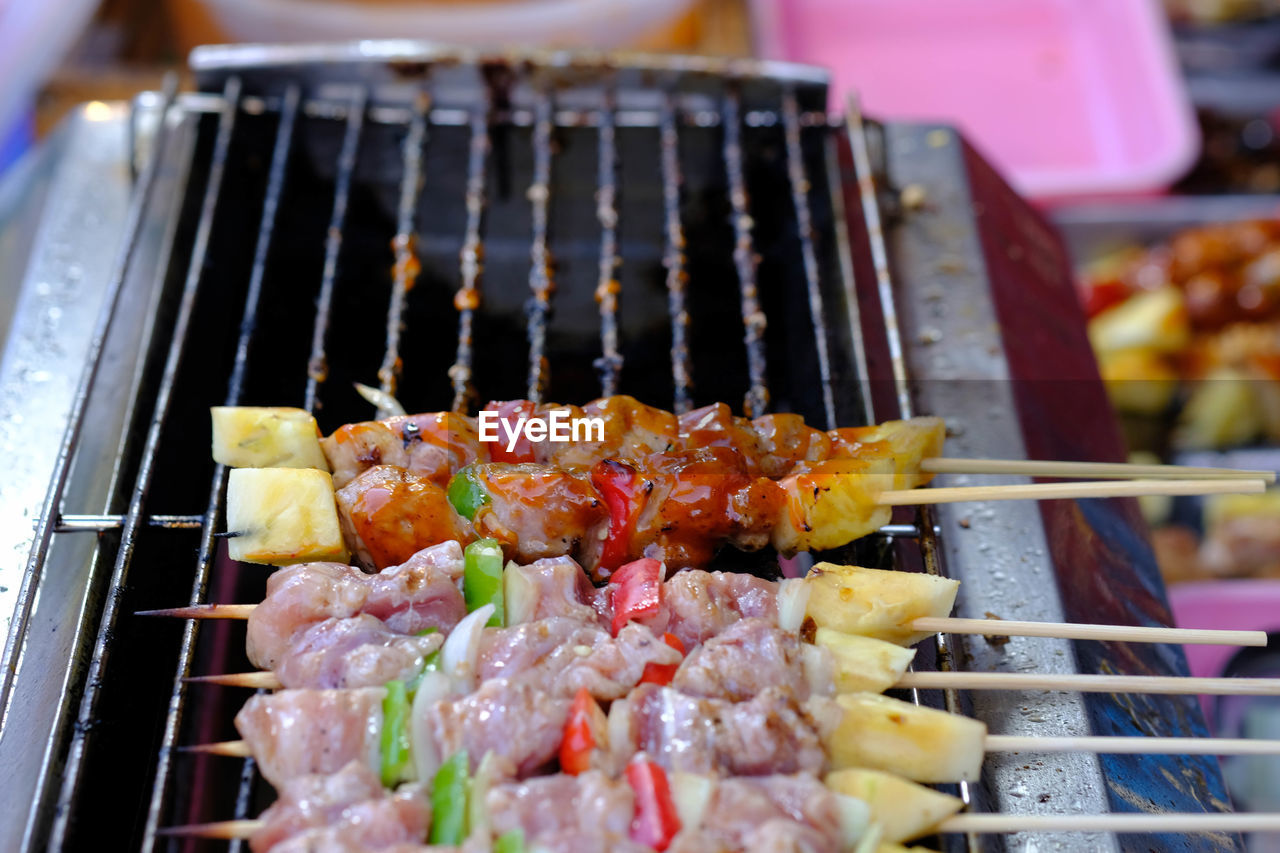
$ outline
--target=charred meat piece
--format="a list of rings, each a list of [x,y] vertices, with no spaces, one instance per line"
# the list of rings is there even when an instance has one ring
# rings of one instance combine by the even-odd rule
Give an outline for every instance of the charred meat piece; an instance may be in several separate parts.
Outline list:
[[[409,785],[394,793],[385,790],[377,776],[365,766],[353,761],[336,773],[300,776],[287,782],[280,791],[278,799],[261,816],[262,827],[251,837],[250,848],[255,853],[270,851],[347,849],[380,850],[399,844],[421,842],[430,826],[430,809],[425,789]]]
[[[248,623],[248,655],[259,668],[275,670],[294,636],[311,625],[327,618],[346,618],[366,613],[382,621],[393,634],[416,634],[430,627],[447,632],[466,614],[466,605],[456,583],[463,570],[462,548],[453,540],[418,552],[402,564],[370,576],[348,565],[329,563],[302,564],[281,569],[268,578],[265,600],[251,613]]]
[[[419,550],[446,541],[470,542],[474,537],[465,520],[458,516],[449,502],[443,486],[402,467],[383,465],[366,470],[336,491],[336,499],[345,539],[359,562],[369,570],[379,570],[402,563]]]
[[[523,562],[549,557],[578,556],[580,562],[591,562],[580,555],[597,546],[608,523],[607,509],[587,476],[546,465],[492,463],[474,466],[471,470],[490,498],[476,511],[473,522],[477,536],[496,538],[510,557]]]
[[[341,488],[366,470],[383,464],[403,468],[444,488],[452,474],[465,465],[489,459],[485,444],[480,442],[474,420],[450,411],[394,417],[387,420],[356,423],[343,426],[322,441],[322,447],[333,471],[335,487]]]

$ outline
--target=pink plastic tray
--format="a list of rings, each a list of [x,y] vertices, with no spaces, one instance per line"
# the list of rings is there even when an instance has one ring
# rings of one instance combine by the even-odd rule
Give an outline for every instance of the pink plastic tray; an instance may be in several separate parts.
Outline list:
[[[1166,188],[1192,164],[1198,148],[1198,132],[1172,51],[1166,23],[1153,0],[754,0],[757,39],[766,56],[824,65],[833,71],[832,109],[843,110],[845,92],[856,89],[867,112],[877,117],[944,120],[959,125],[1025,194],[1036,198],[1147,193]]]

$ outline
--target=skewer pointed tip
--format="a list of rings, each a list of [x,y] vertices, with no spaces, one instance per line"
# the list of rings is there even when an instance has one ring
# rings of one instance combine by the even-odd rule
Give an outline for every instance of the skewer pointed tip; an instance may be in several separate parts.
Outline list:
[[[253,755],[246,741],[225,741],[219,742],[182,746],[178,748],[180,752],[195,753],[240,758],[247,758]]]
[[[238,687],[275,690],[283,687],[277,676],[272,672],[268,671],[252,672],[195,676],[191,676],[184,679],[187,683],[203,683],[233,687]]]
[[[248,619],[250,614],[257,605],[253,604],[203,604],[182,607],[135,611],[135,615],[196,619]]]
[[[156,829],[157,836],[179,836],[223,840],[243,840],[249,838],[262,827],[263,822],[259,820],[229,820],[208,823],[180,825]]]

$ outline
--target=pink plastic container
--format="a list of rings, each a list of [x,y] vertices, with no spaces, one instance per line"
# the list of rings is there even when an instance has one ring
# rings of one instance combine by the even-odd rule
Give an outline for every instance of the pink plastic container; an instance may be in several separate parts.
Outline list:
[[[884,118],[943,120],[960,126],[1026,196],[1040,198],[1152,193],[1166,188],[1193,163],[1200,136],[1173,54],[1167,25],[1154,0],[754,0],[757,36],[765,56],[820,64],[833,70],[832,109],[843,110],[845,93],[856,89],[868,114]]]

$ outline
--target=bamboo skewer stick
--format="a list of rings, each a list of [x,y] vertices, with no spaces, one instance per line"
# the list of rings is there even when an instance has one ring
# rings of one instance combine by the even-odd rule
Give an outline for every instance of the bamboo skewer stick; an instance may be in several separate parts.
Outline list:
[[[1086,479],[1160,479],[1263,480],[1268,483],[1276,483],[1276,471],[1152,464],[1108,463],[1030,460],[1013,460],[966,458],[928,458],[921,461],[921,470],[929,473],[952,474],[1001,474],[1040,477]]]
[[[1175,695],[1185,694],[1269,696],[1280,695],[1280,678],[1205,678],[1170,676],[1142,676],[1079,674],[1046,674],[1007,672],[956,672],[907,672],[895,687],[925,689],[1006,690],[1160,694]]]
[[[984,742],[984,751],[991,753],[1086,753],[1111,754],[1214,755],[1222,756],[1235,755],[1280,756],[1280,740],[1198,737],[1110,736],[1021,736],[987,735]],[[184,751],[238,758],[246,758],[252,756],[246,741],[226,741],[185,747]]]
[[[936,831],[951,834],[1000,834],[1029,831],[1052,832],[1147,832],[1170,833],[1226,832],[1267,832],[1280,831],[1280,813],[1175,813],[1014,815],[990,813],[956,814],[942,821]],[[176,826],[160,829],[160,835],[193,837],[221,840],[247,839],[266,825],[263,821],[249,819]]]
[[[1266,483],[1262,480],[1191,480],[1134,480],[1118,482],[1095,482],[1091,481],[1060,483],[929,488],[924,489],[886,490],[875,496],[875,502],[885,506],[910,506],[973,501],[1066,499],[1163,495],[1175,496],[1186,495],[1254,493],[1265,491]]]
[[[214,603],[153,610],[137,611],[135,615],[206,619],[229,619],[246,620],[258,604],[218,604]]]
[[[1021,636],[1066,639],[1214,645],[1251,646],[1262,647],[1267,644],[1267,634],[1262,631],[1253,631],[1044,622],[948,617],[919,617],[909,625],[913,630],[930,633],[975,634],[990,636]],[[190,606],[137,612],[137,615],[206,619],[247,619],[257,604],[205,604]],[[195,679],[218,683],[223,676],[208,676]]]
[[[908,672],[894,687],[902,689],[1005,690],[1159,694],[1164,695],[1280,695],[1280,679],[1246,678],[1202,678],[1167,676],[1136,676],[1081,674],[1045,674],[1006,672],[956,672]],[[267,671],[191,677],[186,681],[252,689],[280,689],[284,687],[274,673]]]
[[[1018,636],[1084,640],[1167,643],[1190,645],[1224,645],[1266,647],[1268,639],[1265,631],[1254,631],[1134,626],[1076,623],[1050,623],[993,619],[975,619],[952,617],[918,617],[909,626],[916,631],[932,633],[973,634],[992,636]]]
[[[1280,813],[1180,813],[1126,814],[1108,813],[1104,814],[1010,815],[1006,814],[961,814],[946,819],[938,826],[938,831],[948,833],[1003,834],[1017,832],[1040,832],[1197,833],[1280,832]]]

